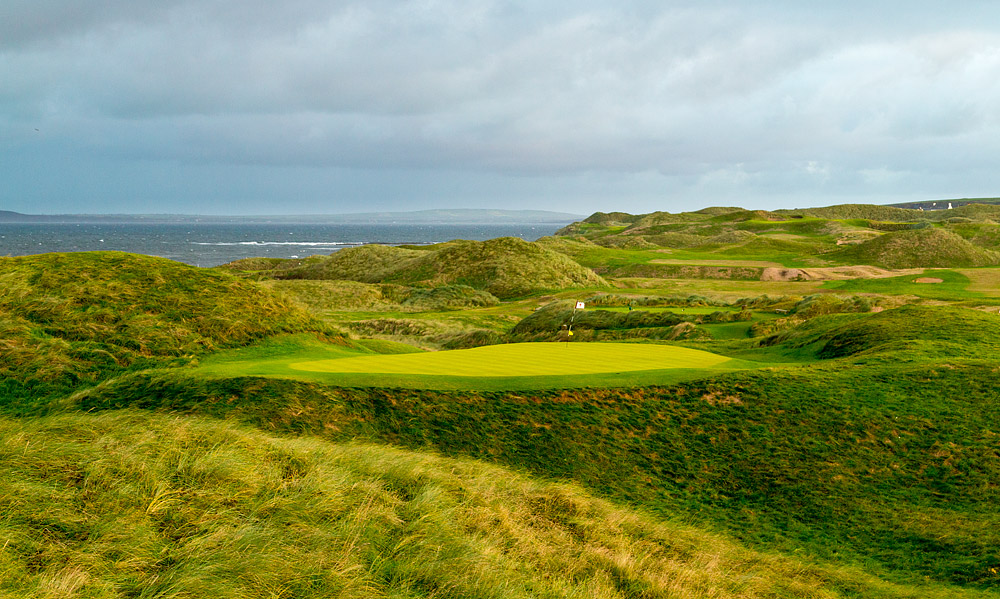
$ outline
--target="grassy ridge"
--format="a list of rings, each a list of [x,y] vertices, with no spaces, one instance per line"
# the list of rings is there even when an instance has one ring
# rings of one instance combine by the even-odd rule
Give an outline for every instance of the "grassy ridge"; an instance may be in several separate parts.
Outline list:
[[[998,249],[1000,205],[969,204],[950,210],[915,210],[889,206],[847,205],[798,210],[752,211],[735,208],[721,208],[676,214],[657,212],[644,215],[600,214],[557,231],[557,237],[538,240],[547,246],[566,254],[608,277],[758,279],[762,273],[742,262],[749,260],[774,262],[786,267],[808,267],[842,265],[873,265],[891,268],[948,267],[980,267],[1000,264]],[[656,253],[669,255],[670,265],[656,259]]]
[[[979,585],[1000,585],[1000,517],[993,507],[1000,498],[995,483],[1000,475],[996,422],[1000,417],[993,364],[951,359],[947,364],[872,365],[862,368],[838,365],[736,373],[666,388],[498,393],[448,393],[395,389],[342,389],[300,382],[246,378],[209,381],[191,376],[138,374],[76,398],[78,408],[91,410],[124,406],[175,410],[237,418],[258,426],[323,435],[336,439],[369,439],[412,448],[432,447],[445,454],[497,461],[549,477],[574,480],[603,495],[667,515],[681,514],[701,524],[722,527],[748,543],[788,552],[803,552],[818,559],[858,563],[894,580],[911,582],[925,577],[942,582]]]
[[[300,381],[241,376],[248,372],[273,375],[293,359],[398,352],[407,347],[382,340],[335,348],[299,331],[325,330],[291,302],[254,283],[225,274],[115,254],[55,256],[4,262],[0,292],[0,351],[0,366],[10,368],[0,382],[0,402],[8,413],[28,412],[28,404],[91,412],[125,407],[176,411],[187,418],[129,412],[0,421],[0,511],[0,530],[9,541],[0,551],[0,578],[17,582],[11,596],[332,596],[764,596],[995,596],[1000,584],[1000,542],[997,366],[1000,322],[994,313],[914,305],[870,315],[867,309],[900,304],[895,300],[822,294],[764,302],[788,310],[787,317],[732,321],[739,313],[711,308],[691,314],[718,338],[695,346],[757,362],[758,369],[724,374],[679,369],[677,378],[658,378],[649,371],[592,376],[594,389],[551,389],[579,385],[578,376],[513,377],[472,390],[456,376],[439,391],[418,390],[447,376],[309,373]],[[882,241],[930,234],[949,247],[960,225],[964,240],[989,240],[989,226],[954,220],[938,225],[893,221],[894,215],[862,210],[839,222],[806,215],[722,209],[621,221],[620,214],[586,224],[588,239],[552,241],[589,265],[627,267],[663,258],[693,260],[821,260],[877,247],[860,243],[839,254],[821,249],[844,239]],[[496,341],[517,316],[550,332],[569,311],[530,311],[550,298],[492,305],[496,298],[481,289],[502,271],[465,268],[461,261],[486,262],[504,253],[461,243],[428,248],[393,248],[385,254],[385,273],[406,262],[394,283],[325,285],[327,281],[284,280],[319,313],[326,299],[358,293],[385,303],[369,314],[342,315],[389,338],[407,326],[422,335],[439,315],[414,311],[481,305],[455,320]],[[732,534],[748,545],[843,566],[836,571],[781,559],[782,566],[742,565],[710,551],[692,562],[658,541],[648,555],[614,552],[649,540],[616,527],[612,511],[593,511],[585,492],[560,487],[540,512],[525,485],[483,502],[473,482],[446,474],[478,467],[482,479],[518,478],[506,471],[409,454],[404,468],[393,450],[352,445],[359,440],[490,461],[548,478],[572,480],[607,498]],[[637,335],[694,326],[669,312],[585,312],[594,334]],[[987,276],[971,294],[969,272],[942,271],[936,298],[979,301]],[[912,278],[836,282],[840,291],[900,293],[915,288]],[[655,241],[680,236],[707,240],[683,250],[655,251]],[[326,438],[281,441],[241,426]],[[463,250],[442,264],[422,262],[450,248]],[[199,355],[202,369],[140,370],[191,363]],[[126,514],[121,538],[109,534],[117,513]],[[906,588],[881,583],[852,569],[876,574]],[[445,287],[419,289],[445,281],[454,272],[465,273]],[[192,420],[198,414],[226,418],[229,423]],[[699,536],[691,547],[712,547],[711,537]],[[663,524],[645,518],[640,527],[659,530]],[[325,258],[287,268],[316,268]],[[663,304],[662,289],[644,301]],[[536,274],[519,272],[513,283]]]
[[[343,280],[265,280],[260,283],[268,288],[281,292],[308,307],[311,312],[321,314],[342,311],[372,312],[391,311],[409,312],[455,310],[470,308],[496,306],[500,301],[490,293],[464,285],[444,285],[431,288],[419,288],[388,284],[372,284]]]
[[[418,249],[373,245],[344,249],[323,260],[294,268],[265,270],[277,278],[322,280],[331,279],[350,280],[368,283],[422,284],[427,285],[458,284],[484,290],[500,298],[520,297],[536,291],[582,287],[607,286],[603,279],[561,254],[534,243],[511,237],[480,242],[459,240]],[[237,263],[227,267],[238,270],[243,267]]]
[[[835,569],[750,551],[726,539],[615,507],[571,485],[543,483],[492,465],[356,444],[336,444],[314,439],[283,439],[216,421],[128,412],[102,415],[67,415],[26,422],[0,419],[0,533],[6,540],[0,552],[0,597],[179,598],[442,597],[493,598],[544,597],[685,597],[864,597],[868,598],[983,597],[987,595],[931,586],[907,589],[848,568]]]
[[[908,305],[874,314],[842,314],[820,317],[807,321],[799,326],[762,340],[764,345],[780,345],[792,348],[815,347],[817,358],[835,358],[853,356],[870,360],[903,361],[936,361],[948,358],[975,358],[995,356],[1000,349],[1000,319],[996,314],[968,309]]]
[[[127,370],[181,362],[219,348],[237,346],[280,333],[325,329],[307,313],[251,282],[219,272],[200,269],[164,259],[119,253],[72,253],[0,259],[0,398],[8,402],[28,400],[52,393],[64,393],[80,384],[88,384]]]
[[[839,257],[855,263],[868,264],[890,268],[932,267],[941,268],[990,266],[1000,263],[1000,256],[997,252],[976,246],[956,233],[934,227],[887,233],[844,251]]]

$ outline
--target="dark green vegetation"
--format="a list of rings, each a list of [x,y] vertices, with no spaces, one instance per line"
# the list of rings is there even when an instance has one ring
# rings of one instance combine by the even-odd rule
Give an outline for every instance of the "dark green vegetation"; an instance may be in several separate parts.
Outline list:
[[[343,439],[368,438],[419,449],[430,446],[445,454],[497,461],[550,477],[575,480],[604,496],[642,506],[657,513],[728,531],[747,543],[785,552],[805,552],[815,559],[861,564],[882,576],[913,583],[925,579],[978,586],[1000,583],[993,569],[1000,567],[996,480],[1000,473],[994,365],[954,361],[947,367],[876,365],[863,368],[846,364],[755,374],[736,374],[670,388],[573,392],[453,394],[385,389],[359,390],[337,389],[306,383],[244,379],[209,381],[193,378],[139,376],[80,398],[81,408],[94,409],[122,406],[164,409],[239,418],[256,425]],[[226,399],[234,396],[247,398],[235,406]]]
[[[170,261],[120,253],[74,253],[0,259],[0,393],[6,405],[32,403],[44,397],[66,394],[81,384],[90,384],[123,372],[149,367],[185,364],[194,357],[221,348],[240,346],[277,334],[311,330],[322,333],[327,327],[304,311],[246,281],[219,272],[199,269]]]
[[[0,558],[0,597],[320,598],[451,597],[527,598],[590,597],[865,597],[869,598],[980,597],[985,595],[937,586],[909,589],[852,569],[823,566],[745,549],[726,539],[677,523],[641,515],[595,498],[577,486],[541,482],[510,470],[467,459],[456,460],[377,446],[270,435],[217,420],[126,411],[96,415],[73,414],[27,421],[0,420],[0,533],[6,538]]]
[[[846,250],[840,258],[847,258],[856,263],[869,264],[890,268],[988,266],[1000,263],[1000,256],[995,251],[979,247],[964,239],[957,233],[941,228],[927,227],[918,229],[906,230],[885,234]]]
[[[370,245],[342,250],[323,260],[309,261],[291,268],[283,268],[279,262],[270,269],[262,269],[259,262],[244,264],[238,262],[226,266],[232,270],[273,272],[274,277],[285,279],[348,280],[370,283],[422,284],[426,285],[457,284],[482,289],[500,298],[518,297],[534,292],[557,289],[606,285],[601,278],[563,255],[517,238],[507,237],[481,242],[460,240],[426,247],[398,247]]]
[[[49,255],[0,262],[0,349],[0,405],[0,597],[313,597],[1000,597],[1000,296],[1000,206],[968,204],[943,212],[860,205],[773,212],[718,207],[685,214],[597,214],[537,243],[501,240],[397,248],[371,247],[297,261],[251,260],[213,271],[123,254]],[[549,373],[488,384],[463,372],[404,375],[293,371],[288,364],[435,349],[566,338],[571,324],[574,344],[587,340],[680,345],[732,358],[723,370],[690,369],[673,379],[658,371],[560,377],[558,363],[536,359]]]

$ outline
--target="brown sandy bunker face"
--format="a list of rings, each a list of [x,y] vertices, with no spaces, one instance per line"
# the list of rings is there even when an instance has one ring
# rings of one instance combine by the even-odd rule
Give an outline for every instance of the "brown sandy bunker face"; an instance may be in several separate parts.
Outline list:
[[[941,283],[944,281],[940,278],[928,277],[922,277],[914,280],[914,283],[919,283],[932,284]]]
[[[924,269],[887,269],[866,265],[856,265],[854,266],[822,267],[808,268],[764,268],[761,277],[761,281],[816,281],[862,279],[885,278],[907,275],[913,275],[922,273]]]

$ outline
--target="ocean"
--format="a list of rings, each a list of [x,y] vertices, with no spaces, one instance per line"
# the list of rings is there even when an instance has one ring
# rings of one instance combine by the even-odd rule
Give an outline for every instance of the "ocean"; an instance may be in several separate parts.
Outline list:
[[[344,248],[370,243],[397,245],[408,244],[424,245],[458,239],[483,240],[512,235],[530,241],[553,233],[563,225],[554,223],[524,224],[439,225],[407,224],[364,225],[356,224],[202,224],[70,223],[32,224],[0,223],[0,256],[18,256],[52,252],[73,252],[103,250],[128,252],[163,257],[201,267],[210,267],[249,257],[298,258],[319,254],[327,255]]]

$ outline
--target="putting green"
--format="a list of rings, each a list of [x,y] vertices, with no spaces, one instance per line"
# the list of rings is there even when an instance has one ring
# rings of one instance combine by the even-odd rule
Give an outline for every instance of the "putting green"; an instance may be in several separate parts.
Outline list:
[[[288,366],[294,370],[313,372],[464,376],[469,377],[502,377],[587,374],[686,368],[707,368],[729,361],[727,357],[694,349],[665,345],[610,343],[520,343],[480,347],[471,349],[396,355],[375,355],[292,363]]]

